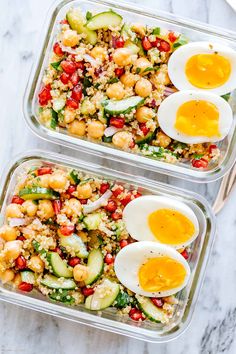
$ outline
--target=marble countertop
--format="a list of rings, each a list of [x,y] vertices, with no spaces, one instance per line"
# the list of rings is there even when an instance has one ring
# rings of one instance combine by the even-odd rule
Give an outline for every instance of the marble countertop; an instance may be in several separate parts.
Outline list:
[[[224,209],[218,216],[218,232],[211,258],[209,262],[204,283],[192,322],[189,328],[181,337],[174,341],[163,345],[150,344],[105,332],[35,312],[5,303],[0,303],[0,354],[17,353],[31,354],[46,353],[66,354],[75,352],[82,353],[143,354],[201,354],[236,353],[236,341],[235,337],[236,319],[236,264],[235,260],[236,248],[235,236],[236,222],[235,210],[236,194],[236,189]],[[1,108],[0,127],[0,135],[1,143],[0,154],[1,170],[6,162],[10,162],[13,156],[19,152],[30,151],[35,148],[50,149],[58,152],[69,153],[68,149],[49,144],[32,135],[23,120],[22,107],[22,100],[27,78],[34,59],[34,51],[37,46],[37,39],[41,30],[48,9],[53,0],[42,0],[38,1],[30,0],[1,0],[0,5],[0,46],[1,50],[0,65]],[[227,28],[236,31],[236,15],[230,7],[224,0],[193,0],[188,2],[184,0],[145,0],[145,6],[153,7]],[[198,185],[154,175],[148,173],[150,177],[170,182],[176,185],[194,190],[208,198],[210,202],[214,199],[219,183]],[[143,4],[142,0],[134,0],[138,4]],[[147,171],[138,172],[147,176]]]

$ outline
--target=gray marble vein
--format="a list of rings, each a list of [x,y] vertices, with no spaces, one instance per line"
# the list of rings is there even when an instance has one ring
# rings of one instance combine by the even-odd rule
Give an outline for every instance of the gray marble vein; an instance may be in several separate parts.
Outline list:
[[[204,285],[189,329],[178,339],[172,342],[161,345],[149,344],[115,334],[105,332],[4,303],[0,303],[0,354],[18,353],[31,354],[45,353],[50,354],[84,353],[129,354],[205,354],[236,353],[235,329],[236,325],[236,264],[235,260],[236,250],[236,217],[235,212],[236,190],[225,207],[218,217],[218,232],[212,256],[209,262]],[[22,111],[22,100],[27,78],[34,59],[34,52],[37,46],[37,39],[42,27],[47,11],[53,0],[0,0],[0,105],[1,109],[0,118],[0,170],[17,152],[30,151],[35,148],[50,149],[59,152],[68,153],[68,149],[49,144],[32,135],[24,123]],[[231,29],[236,31],[236,15],[224,0],[146,0],[144,5],[172,12],[181,16],[188,17]],[[166,181],[184,188],[188,188],[207,197],[209,201],[213,200],[219,184],[200,185],[156,175],[157,180]],[[140,171],[141,176],[153,177],[152,173]],[[143,5],[144,1],[138,0],[132,2]]]

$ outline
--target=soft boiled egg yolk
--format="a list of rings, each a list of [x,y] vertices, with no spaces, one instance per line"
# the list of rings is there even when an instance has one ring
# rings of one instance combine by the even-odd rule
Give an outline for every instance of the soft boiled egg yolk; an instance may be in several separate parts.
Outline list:
[[[195,136],[216,137],[214,136],[220,137],[219,126],[219,111],[217,107],[212,103],[207,101],[201,100],[191,100],[182,104],[178,109],[176,115],[175,128],[180,132],[190,136]]]
[[[231,71],[231,65],[228,59],[216,53],[211,54],[198,54],[191,57],[187,62],[185,68],[185,73],[189,81],[193,86],[204,89],[210,89],[218,87],[224,84],[229,78]]]
[[[195,231],[194,224],[186,216],[179,212],[174,210],[164,209],[160,209],[151,213],[148,218],[148,223],[151,231],[158,241],[165,244],[172,245],[184,244],[187,241],[192,237]]]
[[[148,259],[148,261],[139,268],[138,277],[139,275],[139,283],[143,290],[150,292],[156,292],[165,291],[176,288],[182,285],[185,279],[186,275],[186,270],[184,266],[176,260],[171,258],[167,256],[160,256],[162,257]]]

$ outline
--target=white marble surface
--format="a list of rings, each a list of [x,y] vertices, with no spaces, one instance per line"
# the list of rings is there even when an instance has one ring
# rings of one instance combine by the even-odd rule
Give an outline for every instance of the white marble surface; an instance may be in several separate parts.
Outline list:
[[[236,225],[235,205],[236,195],[236,190],[231,197],[228,203],[218,217],[218,232],[212,256],[207,269],[205,281],[191,326],[180,338],[171,343],[160,345],[149,344],[135,340],[83,326],[4,303],[0,303],[0,354],[17,353],[33,354],[42,353],[55,353],[60,354],[75,353],[82,353],[145,354],[200,354],[236,353],[236,341],[235,337],[236,319],[236,265],[235,261],[236,247],[235,237]],[[49,144],[32,135],[23,120],[22,109],[22,99],[26,83],[34,57],[33,53],[37,45],[37,39],[49,7],[53,0],[0,0],[0,82],[1,94],[0,137],[1,141],[0,154],[0,170],[17,153],[30,150],[36,147],[67,153],[70,151]],[[228,5],[222,0],[146,0],[144,5],[169,11],[231,29],[236,31],[236,15]],[[214,198],[218,184],[204,185],[193,185],[189,183],[177,181],[172,179],[172,183],[190,188],[204,195],[210,200]],[[142,0],[135,0],[136,3],[143,4]],[[148,172],[138,171],[146,176]],[[166,180],[162,176],[157,179]]]

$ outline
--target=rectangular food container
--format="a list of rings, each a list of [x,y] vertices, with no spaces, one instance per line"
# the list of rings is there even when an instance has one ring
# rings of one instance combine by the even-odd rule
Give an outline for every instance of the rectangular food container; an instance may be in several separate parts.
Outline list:
[[[74,168],[94,176],[104,177],[111,180],[124,184],[128,188],[138,188],[142,194],[153,194],[171,197],[173,201],[178,200],[185,202],[195,213],[198,219],[200,228],[199,235],[192,245],[189,262],[192,273],[188,285],[178,295],[179,304],[176,307],[173,317],[168,325],[159,324],[149,321],[145,321],[137,323],[129,319],[129,317],[116,314],[111,308],[103,311],[101,314],[86,310],[83,305],[72,307],[51,302],[41,294],[35,290],[29,294],[24,294],[12,288],[8,285],[0,285],[0,299],[5,301],[76,322],[143,340],[158,343],[165,342],[174,339],[185,330],[191,319],[197,299],[203,280],[203,276],[214,238],[215,230],[215,218],[206,200],[198,195],[184,190],[150,180],[134,175],[125,174],[102,166],[63,156],[41,151],[36,151],[29,155],[19,156],[6,171],[2,179],[0,206],[1,224],[4,222],[5,207],[11,200],[17,180],[17,176],[24,174],[25,169],[43,164],[47,164],[55,166]]]
[[[123,151],[104,143],[95,143],[84,138],[79,138],[68,134],[66,130],[62,128],[58,131],[54,131],[47,128],[39,122],[38,115],[38,110],[37,97],[40,90],[42,77],[48,62],[53,43],[58,30],[57,26],[60,21],[65,15],[69,8],[79,6],[85,12],[91,10],[95,12],[99,12],[108,10],[112,8],[121,14],[126,21],[138,22],[152,26],[158,26],[185,34],[191,41],[211,41],[218,42],[236,49],[236,33],[219,28],[187,20],[179,19],[179,17],[154,9],[140,8],[135,5],[124,3],[120,6],[114,1],[82,0],[76,1],[70,0],[66,0],[61,2],[57,2],[57,6],[52,8],[45,24],[40,43],[38,45],[38,52],[36,56],[35,66],[32,71],[25,94],[24,105],[24,110],[25,118],[32,131],[42,138],[55,143],[84,151],[90,151],[97,155],[101,156],[105,153],[107,158],[120,162],[124,162],[150,170],[159,172],[173,176],[191,180],[197,182],[208,182],[213,181],[221,177],[229,170],[236,158],[236,138],[235,121],[229,134],[219,145],[221,152],[219,162],[211,164],[206,170],[198,170],[194,168],[188,163],[180,163],[172,164],[160,161],[138,154]]]

